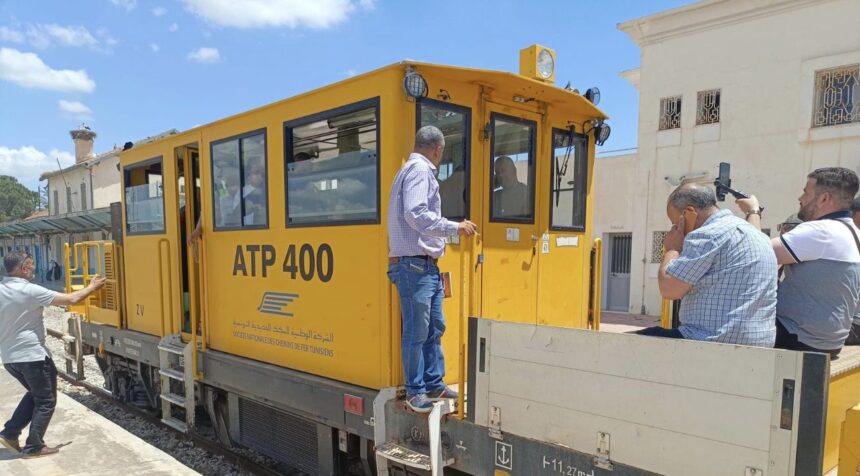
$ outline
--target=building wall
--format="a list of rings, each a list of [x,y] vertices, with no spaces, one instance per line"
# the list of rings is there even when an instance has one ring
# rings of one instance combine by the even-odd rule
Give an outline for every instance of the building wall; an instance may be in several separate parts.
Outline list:
[[[702,181],[714,182],[719,162],[731,162],[734,187],[758,196],[765,209],[762,227],[773,229],[788,215],[795,212],[806,174],[817,167],[844,166],[860,171],[860,123],[811,129],[815,70],[860,63],[860,28],[855,27],[860,14],[860,2],[853,0],[749,0],[709,1],[620,25],[642,47],[639,80],[640,100],[638,146],[633,185],[623,193],[606,196],[606,208],[613,211],[612,226],[634,230],[630,310],[657,315],[661,306],[656,280],[658,264],[652,262],[653,232],[667,230],[670,225],[665,215],[665,200],[681,176],[700,176]],[[695,126],[697,91],[721,88],[720,124]],[[658,131],[661,98],[682,95],[681,129]],[[605,162],[612,170],[597,176],[599,188],[615,186],[621,173],[631,173],[628,162]],[[618,209],[621,202],[638,207],[635,213],[624,213]],[[730,198],[722,206],[739,213]]]
[[[65,214],[69,211],[78,212],[84,210],[83,204],[81,200],[81,183],[86,183],[85,210],[108,207],[110,203],[120,201],[121,195],[120,175],[117,167],[119,162],[118,156],[112,155],[98,160],[88,167],[81,167],[69,169],[60,174],[55,174],[48,178],[49,196],[49,211],[51,215]],[[70,211],[66,206],[66,185],[72,188],[72,208]],[[55,207],[53,196],[55,189],[58,193],[59,207]]]
[[[109,207],[110,203],[121,201],[121,195],[120,174],[118,168],[119,160],[119,156],[110,156],[100,160],[93,170],[94,200],[94,208],[100,208]]]
[[[80,167],[64,171],[61,175],[59,173],[48,178],[49,196],[49,211],[50,215],[61,215],[70,212],[78,212],[82,210],[81,193],[81,183],[86,184],[86,201],[87,209],[92,208],[90,175],[88,169],[84,167]],[[71,208],[67,207],[67,187],[71,188]],[[54,192],[57,192],[57,202],[54,201]]]

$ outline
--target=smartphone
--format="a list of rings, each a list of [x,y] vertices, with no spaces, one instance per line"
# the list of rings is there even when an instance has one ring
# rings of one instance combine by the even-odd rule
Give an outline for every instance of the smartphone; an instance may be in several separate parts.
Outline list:
[[[686,209],[683,213],[684,219],[684,235],[688,234],[693,231],[698,214],[695,210]]]
[[[730,163],[722,162],[719,165],[719,172],[718,177],[715,183],[716,189],[716,193],[718,201],[725,201],[726,194],[731,190],[731,181],[730,174],[731,168]]]

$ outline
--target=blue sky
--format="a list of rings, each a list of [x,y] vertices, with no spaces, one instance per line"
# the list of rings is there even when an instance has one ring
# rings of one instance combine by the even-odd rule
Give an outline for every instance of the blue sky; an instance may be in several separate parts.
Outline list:
[[[581,90],[597,85],[602,91],[601,107],[611,116],[612,136],[602,150],[635,147],[638,96],[634,88],[618,76],[618,72],[639,66],[639,48],[615,26],[620,22],[686,4],[690,0],[518,1],[292,0],[134,0],[28,1],[0,0],[0,174],[12,175],[35,190],[40,172],[56,168],[57,156],[65,166],[73,162],[73,144],[67,132],[85,121],[97,134],[95,152],[174,128],[183,130],[408,58],[421,61],[511,71],[518,70],[518,50],[536,42],[557,50],[557,83],[563,86],[568,81]]]

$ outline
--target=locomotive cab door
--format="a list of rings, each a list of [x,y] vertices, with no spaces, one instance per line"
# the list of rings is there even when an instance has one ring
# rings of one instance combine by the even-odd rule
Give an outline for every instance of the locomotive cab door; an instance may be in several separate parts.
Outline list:
[[[540,117],[536,114],[488,104],[486,122],[490,138],[488,147],[485,151],[483,172],[488,179],[484,187],[484,204],[480,232],[483,236],[482,296],[480,314],[485,317],[498,320],[535,323],[537,314],[538,267],[540,238],[536,192],[539,188],[537,168]]]

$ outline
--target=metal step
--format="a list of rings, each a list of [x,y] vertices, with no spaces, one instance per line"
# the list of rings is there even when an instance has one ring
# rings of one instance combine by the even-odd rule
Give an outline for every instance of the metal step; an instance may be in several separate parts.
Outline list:
[[[186,433],[187,431],[187,427],[186,423],[182,422],[182,421],[172,417],[168,418],[164,418],[161,420],[164,424],[173,428],[181,432]]]
[[[399,445],[393,442],[389,442],[381,446],[376,449],[377,454],[388,460],[410,467],[427,471],[432,471],[432,462],[430,456]],[[453,464],[454,460],[450,459],[443,462],[444,466],[448,466]]]
[[[169,402],[181,407],[185,407],[185,399],[183,396],[172,393],[160,394],[161,399]]]
[[[184,346],[175,345],[163,342],[158,345],[158,349],[165,352],[178,355],[182,355],[184,351]]]
[[[184,373],[178,370],[172,369],[159,369],[159,374],[166,377],[176,380],[180,381],[184,381]]]

